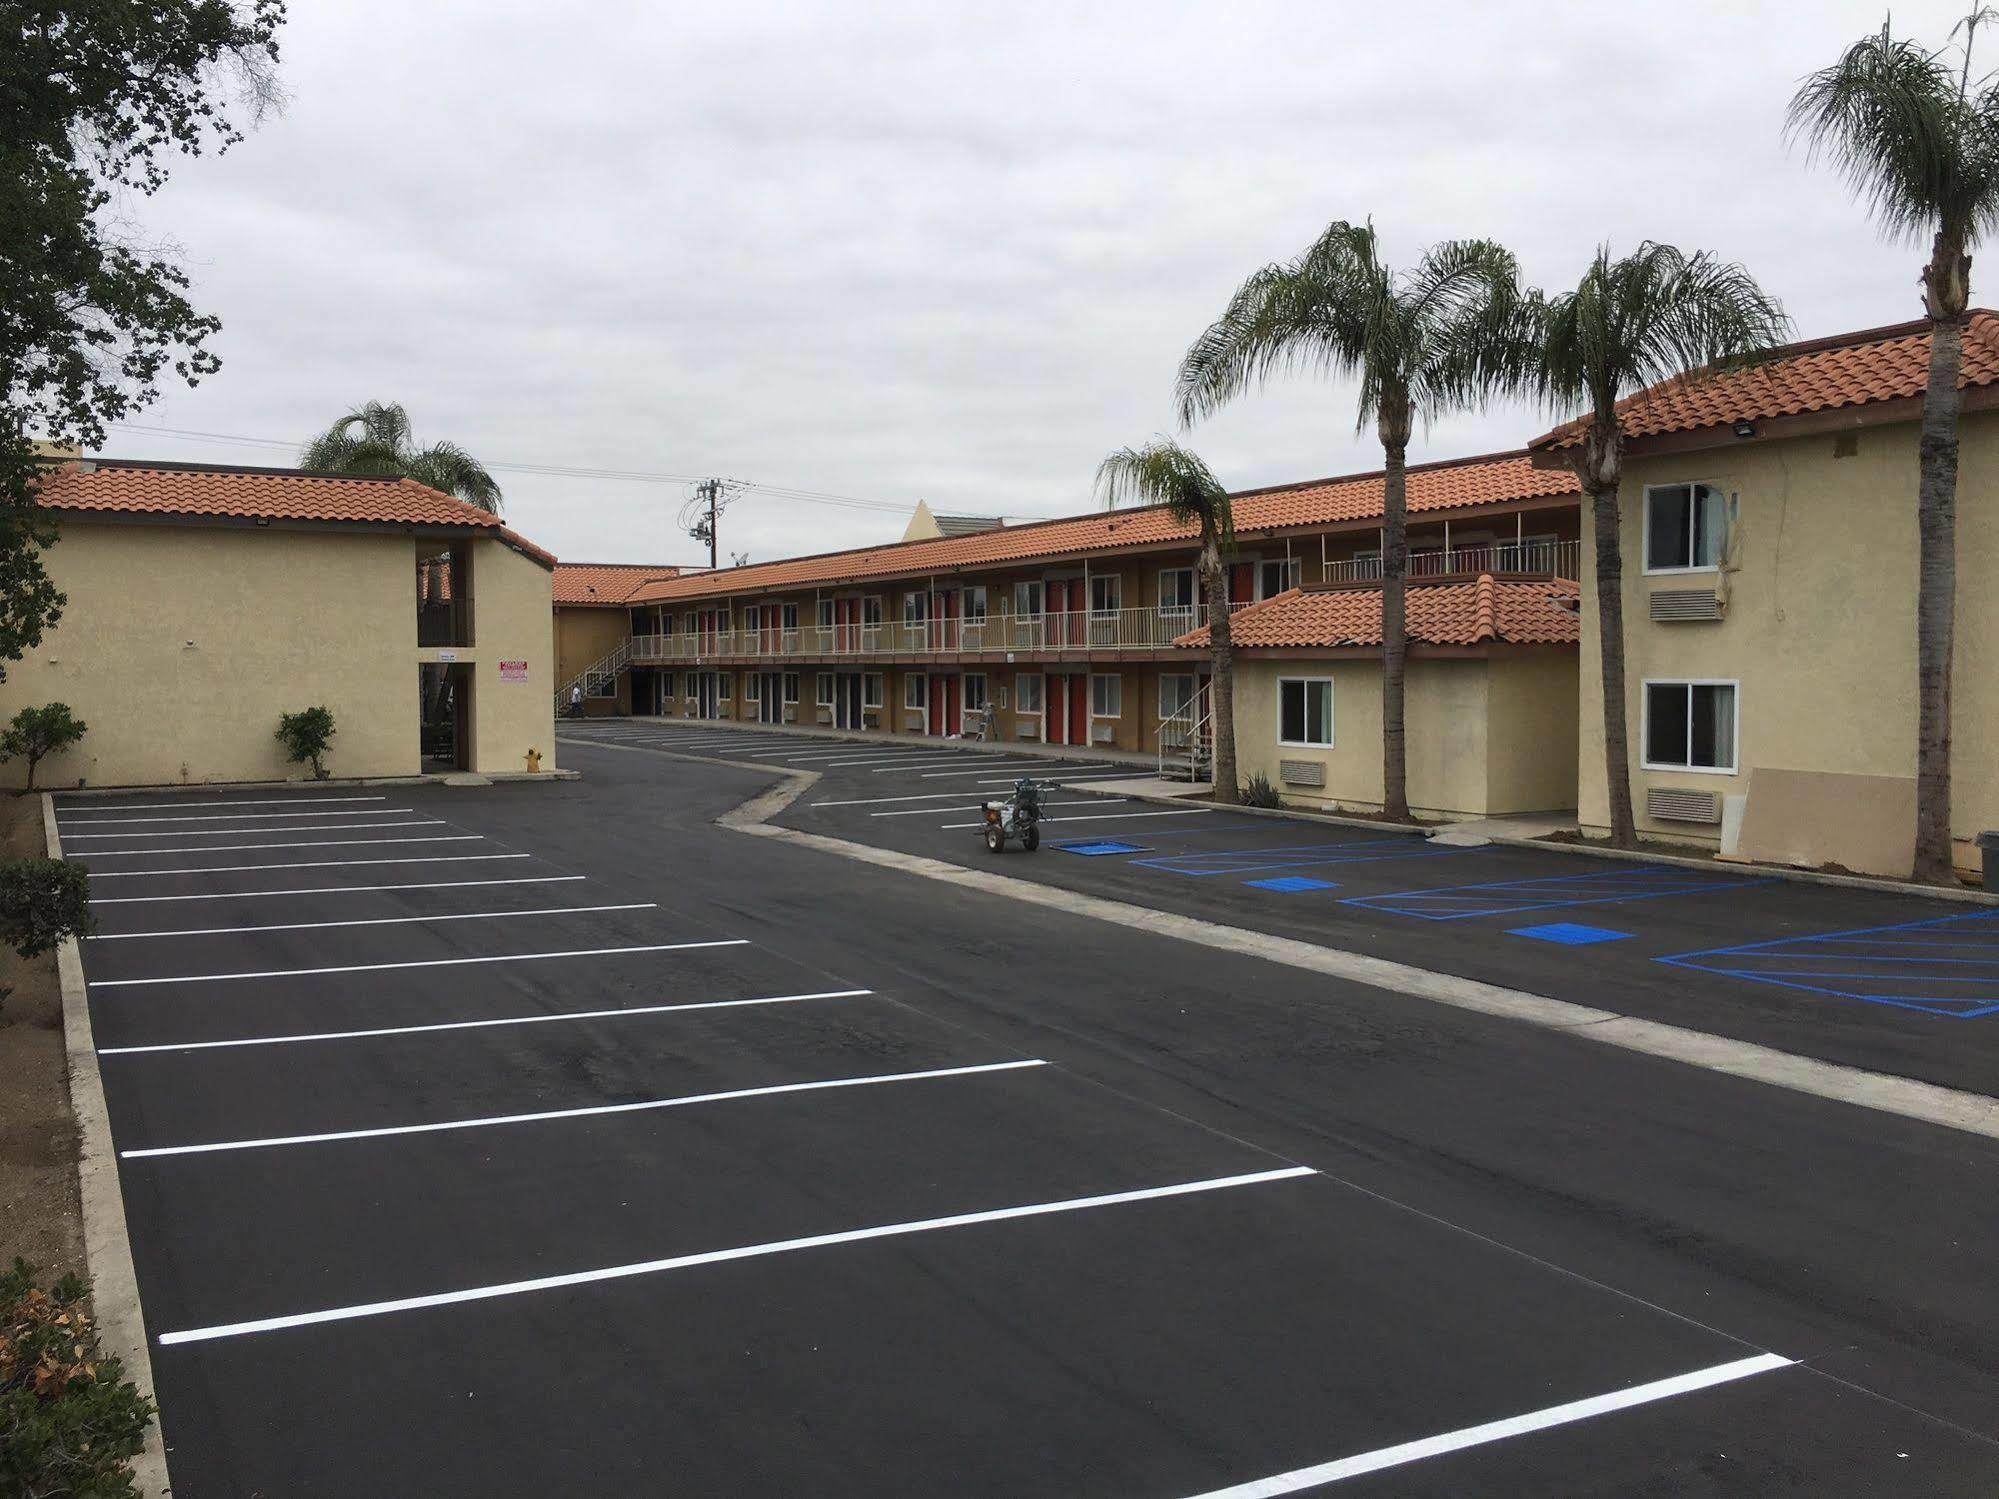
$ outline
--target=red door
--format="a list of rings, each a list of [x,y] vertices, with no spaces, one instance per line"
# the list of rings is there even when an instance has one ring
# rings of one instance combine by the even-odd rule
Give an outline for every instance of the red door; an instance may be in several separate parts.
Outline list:
[[[1068,714],[1068,736],[1066,742],[1072,745],[1086,745],[1089,741],[1089,690],[1087,673],[1077,672],[1067,676]]]
[[[1239,604],[1253,601],[1255,597],[1255,565],[1251,563],[1232,564],[1229,570],[1229,598],[1231,603]]]
[[[1066,743],[1066,713],[1067,699],[1063,676],[1050,673],[1044,678],[1045,706],[1044,741],[1053,744]]]
[[[1066,589],[1066,633],[1064,638],[1069,645],[1080,646],[1087,643],[1087,591],[1085,579],[1076,578],[1068,581]]]
[[[945,649],[956,649],[959,643],[959,622],[961,594],[956,590],[949,590],[942,595],[942,634],[941,646]]]

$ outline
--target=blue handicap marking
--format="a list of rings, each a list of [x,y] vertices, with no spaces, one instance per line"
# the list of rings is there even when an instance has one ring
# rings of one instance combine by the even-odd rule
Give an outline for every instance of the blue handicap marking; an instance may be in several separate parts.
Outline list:
[[[1098,856],[1124,854],[1145,851],[1141,846],[1112,840],[1090,840],[1052,845],[1058,851],[1087,856]]]
[[[1675,868],[1645,866],[1603,872],[1349,897],[1345,903],[1436,921],[1467,919],[1565,906],[1615,903],[1731,889],[1769,883],[1767,878],[1728,878]]]
[[[1627,938],[1631,933],[1587,924],[1562,922],[1536,925],[1510,929],[1510,934],[1571,946],[1589,945]]]
[[[1850,929],[1660,957],[1667,964],[1815,993],[1965,1019],[1999,1012],[1999,911],[1985,911],[1869,928]]]
[[[1288,893],[1337,888],[1336,883],[1303,876],[1284,876],[1246,881],[1246,886]]]

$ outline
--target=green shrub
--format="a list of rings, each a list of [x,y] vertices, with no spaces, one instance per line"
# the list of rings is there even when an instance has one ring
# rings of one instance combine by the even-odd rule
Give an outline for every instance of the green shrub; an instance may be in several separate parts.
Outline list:
[[[1259,808],[1278,808],[1281,804],[1279,793],[1265,775],[1260,772],[1251,777],[1243,791],[1242,800],[1244,805]]]
[[[322,705],[295,712],[282,714],[276,736],[284,746],[288,760],[294,763],[310,762],[315,779],[325,779],[327,775],[323,760],[335,731],[333,715]]]
[[[123,1375],[121,1363],[100,1353],[94,1323],[82,1304],[87,1289],[77,1277],[67,1274],[46,1290],[37,1286],[34,1268],[18,1258],[0,1280],[0,1494],[31,1499],[127,1499],[134,1491],[126,1465],[140,1450],[156,1410]]]
[[[5,731],[0,731],[0,760],[25,758],[27,762],[26,789],[33,790],[36,767],[43,758],[78,742],[86,732],[86,724],[74,717],[68,705],[60,703],[21,708]]]
[[[85,935],[96,928],[90,913],[88,875],[82,863],[65,859],[31,858],[0,863],[0,937],[24,957],[34,957],[54,949],[64,937]]]

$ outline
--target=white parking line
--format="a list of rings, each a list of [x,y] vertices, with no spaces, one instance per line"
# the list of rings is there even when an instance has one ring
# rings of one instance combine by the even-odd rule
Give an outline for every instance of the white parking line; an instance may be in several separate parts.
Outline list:
[[[936,808],[920,808],[871,813],[867,814],[874,818],[948,814],[959,811],[971,812],[979,810],[978,806],[942,809]],[[1048,801],[1041,804],[1046,807],[1092,805],[1121,805],[1124,799],[1089,797],[1058,801]]]
[[[1110,820],[1128,820],[1137,818],[1185,816],[1190,815],[1208,815],[1212,809],[1189,809],[1094,816],[1054,818],[1046,819],[1050,826],[1065,826],[1075,823],[1083,823]],[[954,830],[982,827],[981,823],[970,823],[939,825],[941,829]]]
[[[58,809],[60,813],[82,809],[86,805],[90,811],[121,811],[150,810],[163,806],[174,808],[191,808],[280,805],[310,803],[326,804],[345,802],[379,802],[389,800],[385,796],[314,796],[294,798],[263,798],[244,800],[181,802],[155,801],[137,804],[82,804]]]
[[[861,805],[875,805],[916,801],[954,800],[969,794],[958,790],[926,794],[815,802],[808,804],[813,807],[831,807]]]
[[[92,989],[305,976],[556,959],[748,945],[748,939],[721,939],[669,944],[632,945],[594,949],[554,951],[535,953],[489,955],[283,970],[248,971],[89,982]]]
[[[61,835],[65,844],[89,840],[114,839],[149,839],[230,836],[272,836],[293,831],[311,833],[353,830],[446,825],[442,819],[424,818],[405,821],[314,825],[280,828],[235,828],[200,830],[184,828],[155,832],[75,833],[64,830]]]
[[[1269,1499],[1449,1453],[1608,1414],[1793,1365],[1794,1360],[1767,1353],[1621,1390],[1269,1477],[1196,1495],[1191,1499]]]
[[[915,778],[926,779],[980,775],[996,772],[1009,771],[1025,774],[1034,771],[1050,768],[1046,761],[1020,765],[967,765],[950,771],[931,771],[922,773]]]
[[[313,861],[276,864],[257,864],[238,866],[207,866],[159,870],[90,872],[92,883],[113,878],[161,877],[173,875],[292,869],[448,862],[471,862],[530,858],[526,853],[431,856],[407,858]],[[249,894],[255,892],[230,892],[230,894]]]
[[[314,887],[261,891],[206,892],[135,897],[91,898],[91,906],[116,904],[264,898],[278,896],[319,895],[515,885],[534,883],[578,882],[588,878],[582,875],[564,875],[484,880],[405,883],[369,886]]]
[[[99,1056],[148,1054],[375,1038],[466,1030],[619,1018],[727,1008],[749,1007],[870,996],[873,990],[859,989],[787,995],[515,1016],[490,1019],[315,1033],[299,1033],[202,1041],[99,1048]]]
[[[233,845],[190,846],[180,845],[164,848],[106,849],[78,850],[81,858],[125,857],[304,848],[429,844],[459,841],[485,841],[483,835],[460,834],[427,836],[303,841]]]
[[[1058,775],[1049,779],[1058,779],[1065,784],[1083,784],[1094,781],[1119,780],[1127,780],[1143,773],[1135,771],[1111,771],[1099,773]],[[1012,784],[1017,777],[1007,776],[974,782],[974,784]]]
[[[498,1298],[829,1246],[1223,1190],[1313,1175],[1312,1167],[1287,1168],[1137,1190],[1008,1207],[742,1246],[439,1293],[344,1306],[164,1333],[159,1338],[161,1345],[178,1345]]]
[[[85,939],[94,942],[105,941],[283,931],[398,924],[410,924],[550,915],[595,913],[657,908],[657,903],[648,902],[577,907],[563,907],[472,913],[459,913],[401,917],[272,924],[91,935]]]
[[[385,808],[364,811],[356,809],[328,812],[244,813],[195,816],[95,817],[65,817],[60,825],[64,828],[91,825],[166,822],[228,822],[270,820],[298,820],[333,817],[374,817],[414,812],[418,809],[407,807]]]
[[[1046,1061],[1031,1059],[918,1071],[770,1085],[651,1100],[477,1118],[301,1135],[124,1150],[119,1154],[128,1160],[402,1136],[653,1111],[728,1101],[896,1083],[970,1076],[1046,1066]]]

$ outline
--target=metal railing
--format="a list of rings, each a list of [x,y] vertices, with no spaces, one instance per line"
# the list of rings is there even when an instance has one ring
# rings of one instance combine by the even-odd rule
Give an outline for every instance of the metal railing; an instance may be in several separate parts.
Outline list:
[[[1178,639],[1206,623],[1205,609],[1161,611],[1155,608],[1049,612],[1038,615],[994,614],[979,618],[939,618],[871,624],[846,624],[785,629],[699,629],[689,632],[633,637],[631,660],[646,663],[690,662],[726,658],[766,660],[814,660],[892,656],[969,656],[1032,653],[1046,656],[1087,655],[1109,651],[1172,651]]]
[[[1160,779],[1186,779],[1191,783],[1210,778],[1212,766],[1212,714],[1202,707],[1206,693],[1185,708],[1160,720],[1157,741],[1157,771]]]
[[[1580,541],[1569,540],[1497,543],[1410,551],[1407,575],[1412,578],[1439,577],[1466,574],[1547,574],[1570,581],[1579,579]],[[1380,555],[1370,554],[1327,565],[1326,577],[1329,582],[1378,581],[1382,576]]]

